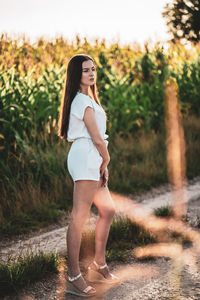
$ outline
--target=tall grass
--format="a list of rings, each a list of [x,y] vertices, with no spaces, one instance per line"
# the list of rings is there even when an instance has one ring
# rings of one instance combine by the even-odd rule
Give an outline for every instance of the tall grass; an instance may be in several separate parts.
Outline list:
[[[199,161],[200,153],[200,147],[199,143],[200,139],[200,119],[195,116],[190,116],[190,115],[186,117],[183,123],[186,142],[186,171],[187,177],[191,179],[196,176],[200,175],[200,165]]]
[[[133,193],[159,184],[167,181],[165,146],[164,113],[164,94],[163,83],[169,74],[174,76],[178,82],[187,146],[187,175],[191,178],[200,173],[199,165],[199,119],[198,100],[200,82],[199,71],[199,45],[193,46],[191,52],[179,45],[170,45],[167,52],[157,44],[150,50],[147,44],[145,50],[138,46],[133,48],[129,46],[121,47],[116,43],[107,47],[104,40],[96,40],[95,45],[91,45],[85,38],[83,43],[77,35],[75,42],[70,44],[61,37],[53,41],[46,41],[40,38],[34,46],[24,40],[19,43],[3,34],[0,39],[0,150],[1,157],[0,164],[0,187],[1,191],[0,214],[1,232],[12,232],[14,220],[27,219],[26,215],[34,212],[39,216],[44,209],[53,209],[54,213],[48,219],[53,221],[59,214],[60,209],[69,209],[72,203],[73,183],[68,173],[66,161],[70,145],[64,141],[60,140],[57,135],[58,111],[63,90],[67,63],[70,57],[76,53],[84,52],[90,54],[94,59],[97,66],[97,81],[100,99],[104,108],[108,115],[107,132],[109,136],[109,151],[111,155],[109,188],[124,193]],[[29,219],[30,228],[36,226]]]
[[[0,233],[5,234],[20,233],[20,231],[33,229],[54,221],[60,216],[61,210],[70,209],[72,204],[73,192],[73,182],[68,172],[66,162],[69,145],[65,142],[58,139],[55,144],[51,144],[43,149],[40,144],[31,146],[30,152],[25,152],[21,158],[21,161],[15,160],[13,156],[12,164],[6,166],[4,170],[4,178],[8,178],[8,183],[4,181],[1,195],[0,214]],[[119,134],[114,137],[110,142],[108,146],[111,160],[108,166],[109,172],[109,180],[108,185],[110,189],[125,194],[136,193],[168,181],[165,148],[165,134],[163,129],[163,133],[157,133],[153,131],[146,133],[141,131],[135,136],[124,137]],[[183,120],[183,124],[185,129],[186,145],[186,155],[187,165],[186,172],[189,179],[200,174],[199,164],[200,152],[200,124],[199,119],[194,116]],[[41,134],[41,142],[43,145],[42,138]]]
[[[60,210],[71,209],[73,189],[73,181],[69,176],[67,170],[67,154],[69,150],[69,145],[58,138],[52,137],[52,142],[45,140],[45,134],[40,133],[40,143],[29,145],[25,151],[21,153],[19,157],[12,155],[9,151],[9,157],[6,165],[2,160],[1,167],[1,191],[0,214],[0,232],[10,234],[13,230],[16,234],[20,231],[33,229],[39,225],[38,223],[45,225],[56,220],[60,214]],[[27,222],[26,226],[22,225]],[[28,212],[29,217],[26,216]],[[30,218],[31,214],[34,216]]]
[[[109,151],[111,154],[111,162],[109,166],[110,177],[109,178],[109,186],[114,190],[123,193],[133,193],[151,188],[152,187],[158,185],[167,181],[167,173],[165,141],[164,133],[156,133],[153,131],[146,133],[144,131],[140,131],[136,136],[129,135],[129,138],[124,138],[119,135],[109,144]]]

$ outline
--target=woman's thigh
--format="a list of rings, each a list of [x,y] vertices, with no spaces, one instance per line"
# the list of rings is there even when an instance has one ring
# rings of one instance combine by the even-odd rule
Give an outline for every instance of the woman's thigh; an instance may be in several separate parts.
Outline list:
[[[107,186],[106,187],[102,186],[102,178],[101,178],[98,185],[97,189],[94,195],[94,199],[93,201],[95,205],[98,209],[100,215],[105,216],[109,215],[113,216],[115,212],[115,204],[110,194],[110,192]]]
[[[83,216],[86,214],[88,214],[98,187],[99,182],[98,181],[90,180],[78,180],[74,182],[73,199],[73,203],[72,216]]]

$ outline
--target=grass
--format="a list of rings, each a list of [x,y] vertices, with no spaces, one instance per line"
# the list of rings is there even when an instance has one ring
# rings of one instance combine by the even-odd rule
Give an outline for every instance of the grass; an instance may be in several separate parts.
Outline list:
[[[125,138],[119,135],[109,145],[109,151],[111,154],[111,162],[109,166],[109,170],[111,175],[109,179],[109,185],[110,189],[120,193],[135,193],[150,189],[151,187],[159,185],[167,181],[167,169],[165,155],[165,142],[164,133],[147,132],[141,131],[138,135]]]
[[[148,190],[153,187],[159,186],[161,184],[168,182],[166,155],[166,150],[165,131],[163,128],[162,131],[157,133],[153,131],[149,132],[140,131],[136,136],[131,135],[127,138],[119,135],[116,136],[115,140],[109,143],[109,151],[111,154],[111,161],[109,165],[110,176],[109,181],[109,187],[110,189],[123,194],[132,194]],[[194,116],[188,116],[183,119],[183,123],[186,145],[186,175],[189,180],[200,174],[200,119]]]
[[[114,248],[121,250],[125,249],[130,249],[134,247],[134,246],[145,245],[149,243],[153,243],[156,242],[155,236],[150,232],[151,231],[146,230],[137,224],[138,223],[133,222],[127,218],[119,216],[114,219],[111,225],[107,246],[108,250]]]
[[[154,212],[155,216],[162,217],[170,217],[174,216],[173,210],[171,206],[166,205],[166,206],[159,207],[155,209],[154,208]]]
[[[1,189],[0,218],[0,235],[5,235],[9,236],[30,231],[35,230],[57,221],[62,214],[63,211],[70,210],[72,206],[73,183],[67,172],[66,161],[69,148],[66,143],[47,135],[40,135],[40,142],[29,147],[27,151],[21,153],[20,157],[11,156],[7,162],[1,161],[0,183]]]
[[[165,206],[164,206],[154,209],[154,212],[155,216],[162,217],[166,217],[164,218],[170,217],[174,217],[173,207],[167,205]],[[182,243],[183,245],[186,244],[191,244],[191,240],[189,238],[185,237],[180,234],[176,232],[172,231],[173,232],[168,232],[170,237],[174,240],[174,241]],[[183,223],[188,221],[187,217],[188,216],[182,218]]]
[[[82,234],[80,250],[79,259],[81,260],[85,259],[89,259],[94,256],[95,248],[95,231],[89,228],[85,229],[87,230],[83,230]]]
[[[54,136],[41,135],[38,142],[28,148],[27,152],[21,153],[20,157],[11,156],[7,162],[1,164],[1,176],[0,231],[0,235],[12,235],[39,229],[49,223],[56,222],[60,216],[62,210],[71,210],[73,194],[73,182],[67,170],[67,155],[70,145]],[[110,176],[108,184],[109,189],[123,194],[135,194],[159,185],[168,181],[167,172],[165,141],[165,133],[163,129],[162,133],[140,131],[135,135],[130,135],[125,138],[119,133],[114,139],[109,141],[108,147],[111,158],[111,160],[108,166]],[[200,174],[200,123],[198,118],[191,116],[183,120],[186,142],[186,158],[187,164],[186,172],[188,178],[192,178]]]
[[[200,119],[193,116],[188,116],[188,117],[184,119],[183,125],[184,129],[186,144],[186,170],[187,178],[191,179],[195,177],[196,176],[200,175],[200,164],[199,160],[200,156]]]
[[[198,228],[200,229],[200,216],[198,216],[197,227]]]
[[[109,262],[116,261],[127,262],[129,258],[129,250],[121,250],[113,248],[114,249],[106,250],[106,261]]]
[[[24,257],[18,257],[16,261],[10,260],[6,263],[0,262],[0,297],[13,293],[17,293],[21,288],[34,282],[42,278],[51,272],[58,272],[57,267],[59,262],[59,258],[56,253],[50,254],[45,254],[41,252],[35,255],[33,253],[29,253]]]
[[[137,246],[145,245],[151,243],[155,243],[156,239],[150,231],[146,230],[139,226],[135,223],[126,218],[117,216],[113,221],[111,225],[107,245],[106,257],[107,261],[111,261],[115,260],[122,261],[127,261],[129,254],[128,250],[132,249]],[[90,258],[94,256],[95,246],[95,232],[92,228],[84,231],[82,235],[80,254],[79,258],[81,260]]]
[[[27,213],[23,212],[19,212],[7,219],[7,220],[0,223],[0,235],[10,237],[14,235],[24,234],[33,231],[37,230],[50,224],[53,223],[57,222],[63,214],[64,212],[56,207],[55,205],[52,205],[48,207],[42,206],[31,210]]]

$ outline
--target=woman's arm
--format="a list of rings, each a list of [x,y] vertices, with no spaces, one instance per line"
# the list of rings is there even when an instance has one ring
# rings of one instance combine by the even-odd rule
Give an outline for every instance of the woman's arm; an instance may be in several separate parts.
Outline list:
[[[94,144],[99,152],[103,159],[103,161],[101,167],[101,177],[104,173],[105,169],[107,166],[110,160],[110,156],[105,142],[103,138],[101,137],[100,132],[98,127],[93,109],[91,107],[87,107],[85,110],[83,120],[88,131],[92,139]]]

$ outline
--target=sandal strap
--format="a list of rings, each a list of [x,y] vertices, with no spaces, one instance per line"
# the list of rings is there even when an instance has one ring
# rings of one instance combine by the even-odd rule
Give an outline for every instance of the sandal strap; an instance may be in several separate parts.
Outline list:
[[[107,264],[103,265],[100,265],[96,263],[98,262],[94,261],[93,262],[97,268],[98,269],[105,269],[103,268],[108,267]]]
[[[72,282],[76,280],[82,276],[82,275],[80,272],[77,276],[71,277],[68,275],[68,278],[70,282]]]
[[[101,269],[103,269],[107,267],[108,268],[107,262],[105,265],[99,265],[94,259],[93,264],[96,266],[97,270],[97,272],[99,272],[98,270]],[[111,281],[115,282],[115,280],[119,281],[119,277],[118,277],[113,274],[109,272],[109,273],[111,277],[111,279],[106,279],[110,282],[113,282]],[[91,268],[89,265],[88,269],[91,270]],[[105,277],[102,273],[101,274]]]
[[[91,286],[88,286],[82,291],[87,294],[89,291],[93,289]]]
[[[100,269],[104,269],[104,268],[108,267],[106,263],[105,265],[99,267]]]

